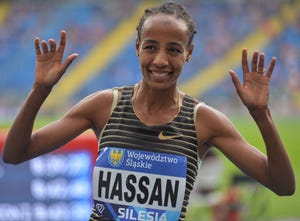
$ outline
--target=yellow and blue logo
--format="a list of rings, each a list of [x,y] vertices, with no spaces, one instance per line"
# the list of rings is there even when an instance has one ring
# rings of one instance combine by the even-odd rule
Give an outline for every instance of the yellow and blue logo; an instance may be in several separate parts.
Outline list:
[[[118,148],[110,148],[109,157],[108,157],[109,159],[108,160],[110,165],[114,167],[118,167],[121,166],[124,160],[124,151],[125,153],[124,149]]]

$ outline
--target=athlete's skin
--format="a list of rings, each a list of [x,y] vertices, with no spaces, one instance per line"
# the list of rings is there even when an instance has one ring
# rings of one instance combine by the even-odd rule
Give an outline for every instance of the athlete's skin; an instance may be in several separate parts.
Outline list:
[[[246,141],[226,116],[217,110],[205,104],[198,109],[196,120],[196,128],[199,147],[199,155],[202,160],[211,145],[216,147],[243,172],[252,177],[279,195],[292,195],[295,190],[295,180],[293,170],[285,148],[270,114],[269,103],[269,83],[277,60],[273,57],[269,65],[265,68],[264,54],[254,51],[250,64],[248,64],[247,49],[242,49],[242,60],[243,82],[238,79],[237,74],[232,70],[228,71],[238,94],[260,131],[266,147],[266,155],[261,152]],[[5,162],[17,164],[54,150],[87,130],[92,129],[97,138],[110,116],[113,95],[112,90],[99,91],[85,98],[76,105],[60,119],[40,129],[33,131],[34,122],[42,105],[71,63],[79,55],[75,53],[68,56],[65,61],[62,61],[66,43],[66,32],[62,30],[58,47],[53,39],[41,42],[39,38],[35,38],[36,61],[35,80],[32,88],[26,100],[22,106],[8,134],[4,147],[3,158]],[[184,94],[178,88],[177,82],[185,62],[189,60],[192,55],[194,44],[189,42],[186,23],[182,20],[171,15],[159,14],[148,17],[143,26],[140,38],[136,43],[136,51],[139,58],[143,79],[136,84],[133,99],[133,104],[136,115],[147,125],[161,125],[170,121],[178,113]]]

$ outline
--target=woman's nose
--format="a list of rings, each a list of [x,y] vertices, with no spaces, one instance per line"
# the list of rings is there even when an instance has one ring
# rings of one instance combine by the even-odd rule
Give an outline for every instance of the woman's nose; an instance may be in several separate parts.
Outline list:
[[[160,67],[160,66],[164,66],[168,65],[168,57],[166,53],[162,51],[159,51],[156,55],[153,62],[154,64]]]

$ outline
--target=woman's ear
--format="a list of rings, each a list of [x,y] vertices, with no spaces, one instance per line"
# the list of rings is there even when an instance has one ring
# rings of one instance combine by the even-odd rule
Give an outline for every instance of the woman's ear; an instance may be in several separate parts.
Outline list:
[[[136,54],[137,58],[139,55],[140,47],[140,43],[137,37],[136,42]]]
[[[186,62],[189,62],[191,58],[193,52],[194,46],[194,45],[192,42],[188,48],[188,49],[186,57]]]
[[[185,60],[188,64],[190,62],[191,56],[187,55],[186,60]]]

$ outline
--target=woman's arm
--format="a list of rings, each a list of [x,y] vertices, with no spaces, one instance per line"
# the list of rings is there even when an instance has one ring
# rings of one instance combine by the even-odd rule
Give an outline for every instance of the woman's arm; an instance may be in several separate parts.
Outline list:
[[[252,177],[279,195],[292,195],[295,191],[295,179],[292,167],[288,155],[272,118],[268,107],[269,89],[269,82],[276,62],[275,58],[273,58],[265,74],[264,71],[264,55],[254,51],[251,66],[251,73],[248,68],[247,55],[247,50],[243,49],[242,60],[244,82],[241,84],[235,72],[230,71],[234,85],[242,101],[249,111],[252,117],[256,123],[264,140],[266,151],[266,156],[256,148],[248,144],[225,115],[205,105],[198,109],[197,122],[196,127],[201,140],[208,141],[218,148],[229,159],[239,168],[248,175]]]
[[[36,143],[45,142],[52,139],[51,133],[44,141],[36,141],[35,136],[31,137],[32,132],[35,119],[42,105],[50,93],[54,85],[57,83],[68,67],[77,56],[77,54],[73,54],[67,57],[67,58],[63,63],[62,60],[66,43],[66,31],[61,31],[59,47],[56,50],[56,43],[53,39],[49,39],[48,44],[45,40],[40,43],[39,37],[35,39],[36,62],[35,79],[33,87],[18,114],[9,132],[4,145],[3,158],[5,162],[18,163],[30,158],[36,154],[32,154],[30,150],[32,145],[36,147]],[[59,126],[63,126],[64,124],[62,120]],[[44,153],[44,150],[40,151]]]

